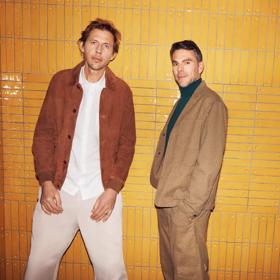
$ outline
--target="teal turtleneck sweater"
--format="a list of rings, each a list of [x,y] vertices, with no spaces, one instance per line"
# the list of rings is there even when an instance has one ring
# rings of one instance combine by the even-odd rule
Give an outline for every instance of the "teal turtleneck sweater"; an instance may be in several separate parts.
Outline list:
[[[202,81],[201,78],[193,82],[189,85],[185,87],[179,87],[181,96],[173,113],[169,121],[167,128],[166,137],[165,148],[165,152],[166,150],[171,132],[177,120],[184,108],[187,103],[196,89]]]

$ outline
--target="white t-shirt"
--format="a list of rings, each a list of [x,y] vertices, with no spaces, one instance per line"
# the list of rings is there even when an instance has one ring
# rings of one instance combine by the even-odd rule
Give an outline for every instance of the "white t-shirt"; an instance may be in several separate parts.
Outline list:
[[[79,81],[83,89],[83,95],[78,114],[73,140],[69,163],[66,178],[62,187],[63,191],[66,191],[68,194],[73,195],[80,191],[82,199],[87,199],[98,196],[104,191],[101,177],[99,135],[99,109],[100,97],[102,89],[105,88],[105,72],[100,80],[94,83],[88,82],[84,74],[84,67],[82,67],[80,72]]]

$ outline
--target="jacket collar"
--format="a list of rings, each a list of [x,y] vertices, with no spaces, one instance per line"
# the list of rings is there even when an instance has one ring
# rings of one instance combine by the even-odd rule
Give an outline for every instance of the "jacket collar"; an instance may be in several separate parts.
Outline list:
[[[200,98],[204,91],[207,86],[204,80],[203,82],[203,79],[192,95],[190,99],[181,113],[176,122],[173,129],[176,127],[176,126],[186,113],[187,112],[193,107]],[[177,101],[173,107],[172,111],[170,113],[164,128],[163,130],[166,132],[168,124],[173,113],[177,105],[178,101],[177,99]]]
[[[105,74],[106,88],[113,90],[115,89],[115,83],[117,79],[117,78],[114,73],[113,73],[109,67],[106,67]],[[81,68],[85,64],[84,61],[82,61],[72,69],[72,80],[74,85],[78,85],[79,83],[79,76]]]
[[[189,101],[186,105],[182,113],[186,113],[185,112],[190,110],[190,109],[199,99],[203,93],[206,87],[207,87],[205,81],[202,80],[198,87],[197,87]]]

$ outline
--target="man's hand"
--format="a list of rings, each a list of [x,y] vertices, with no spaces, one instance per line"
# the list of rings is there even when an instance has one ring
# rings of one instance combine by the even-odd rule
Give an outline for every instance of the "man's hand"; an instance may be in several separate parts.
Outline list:
[[[115,203],[117,195],[116,191],[110,188],[108,188],[98,197],[93,208],[91,212],[91,219],[96,220],[94,221],[98,222],[102,220],[104,223],[110,216],[113,210]]]
[[[40,201],[42,210],[47,214],[49,215],[54,214],[59,214],[63,212],[62,205],[59,190],[55,187],[51,181],[45,181],[42,186],[42,193]]]

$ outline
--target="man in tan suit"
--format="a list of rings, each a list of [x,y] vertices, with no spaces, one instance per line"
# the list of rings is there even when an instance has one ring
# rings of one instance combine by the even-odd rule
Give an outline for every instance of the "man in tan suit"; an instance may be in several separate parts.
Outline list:
[[[150,180],[152,185],[156,190],[155,204],[157,209],[160,244],[160,254],[162,270],[166,280],[202,280],[209,279],[208,272],[208,256],[206,244],[207,230],[210,213],[214,207],[217,188],[225,147],[227,128],[227,110],[221,98],[202,81],[201,76],[204,68],[200,48],[192,41],[186,40],[181,42],[177,42],[172,45],[170,52],[173,74],[180,90],[181,96],[175,105],[160,135],[152,167]]]

